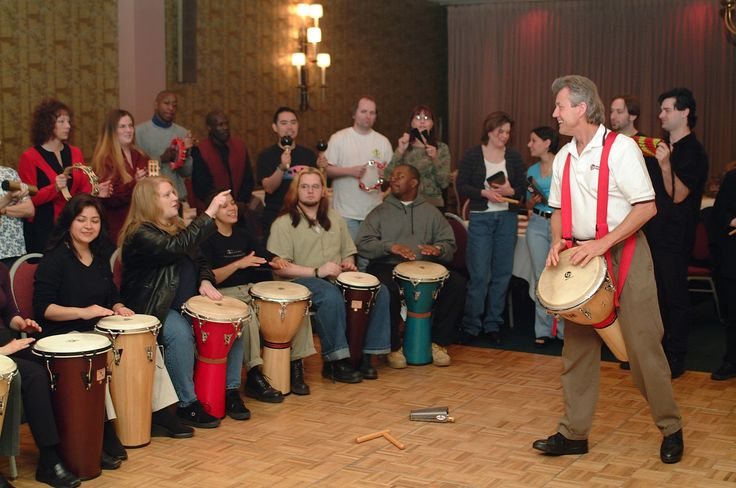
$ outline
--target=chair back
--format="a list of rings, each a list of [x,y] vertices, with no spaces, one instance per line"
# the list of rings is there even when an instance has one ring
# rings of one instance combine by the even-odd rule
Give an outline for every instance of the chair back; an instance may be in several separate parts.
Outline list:
[[[15,301],[20,313],[23,318],[34,318],[33,307],[34,283],[34,279],[39,260],[44,256],[39,253],[29,253],[17,259],[10,270],[11,290]]]
[[[454,233],[456,248],[451,265],[451,268],[467,277],[466,258],[466,250],[468,238],[468,233],[465,222],[461,218],[454,214],[447,212],[445,215]]]

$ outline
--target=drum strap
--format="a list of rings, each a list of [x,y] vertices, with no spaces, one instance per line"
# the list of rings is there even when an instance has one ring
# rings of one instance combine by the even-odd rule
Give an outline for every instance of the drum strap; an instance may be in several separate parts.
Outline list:
[[[608,162],[611,148],[617,135],[615,132],[609,132],[605,139],[600,161],[598,183],[596,222],[596,239],[600,239],[609,233],[607,222],[608,192],[610,172]],[[636,234],[632,234],[625,240],[624,247],[619,265],[618,280],[614,278],[610,248],[605,254],[606,263],[609,271],[609,276],[615,289],[614,298],[615,308],[619,308],[619,298],[625,283],[635,250]],[[570,168],[571,156],[568,152],[563,171],[561,194],[562,203],[561,208],[562,237],[566,241],[567,249],[573,246],[572,228],[572,209],[570,187]],[[596,325],[603,327],[611,324],[616,313],[614,308],[613,316]]]

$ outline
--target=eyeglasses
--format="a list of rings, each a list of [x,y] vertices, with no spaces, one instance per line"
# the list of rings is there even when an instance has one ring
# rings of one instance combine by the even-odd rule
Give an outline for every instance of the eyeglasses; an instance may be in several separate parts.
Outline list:
[[[414,116],[414,119],[418,121],[424,120],[425,121],[431,120],[433,119],[429,116],[425,114],[419,114]]]

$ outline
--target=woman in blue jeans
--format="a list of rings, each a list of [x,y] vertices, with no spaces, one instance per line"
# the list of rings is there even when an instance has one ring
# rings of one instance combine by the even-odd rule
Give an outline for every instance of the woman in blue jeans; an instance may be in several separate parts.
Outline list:
[[[547,203],[551,184],[552,166],[555,155],[559,147],[559,136],[556,130],[550,127],[544,126],[536,128],[531,131],[528,146],[531,156],[540,159],[528,169],[527,174],[530,183],[527,193],[527,208],[531,210],[526,235],[526,242],[529,250],[533,272],[537,282],[545,266],[546,260],[551,244],[550,221],[553,210]],[[549,344],[555,336],[553,329],[553,317],[547,313],[545,308],[536,300],[535,309],[535,347],[543,347]],[[560,320],[557,325],[556,336],[559,340],[564,340],[564,321]]]
[[[523,198],[526,187],[525,168],[519,153],[507,147],[514,121],[505,112],[493,112],[484,119],[481,137],[481,145],[468,149],[460,162],[456,183],[459,194],[470,200],[470,211],[466,263],[469,274],[468,290],[461,332],[465,342],[485,333],[493,344],[501,344],[500,328],[503,322],[503,314],[506,294],[512,271],[514,251],[517,235],[517,202]]]

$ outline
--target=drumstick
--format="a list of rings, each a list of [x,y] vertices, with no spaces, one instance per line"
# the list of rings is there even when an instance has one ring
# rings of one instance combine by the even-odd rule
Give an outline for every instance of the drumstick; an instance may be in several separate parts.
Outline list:
[[[390,432],[387,430],[381,430],[383,431],[379,431],[361,436],[357,437],[356,439],[356,443],[361,443],[378,438],[383,436]]]
[[[728,234],[730,236],[736,235],[736,228],[735,228],[731,230]]]
[[[382,435],[386,438],[386,439],[399,449],[403,450],[404,448],[405,450],[405,445],[402,443],[387,431]]]
[[[501,200],[507,203],[516,204],[518,205],[520,202],[519,200],[506,197],[501,197]]]

